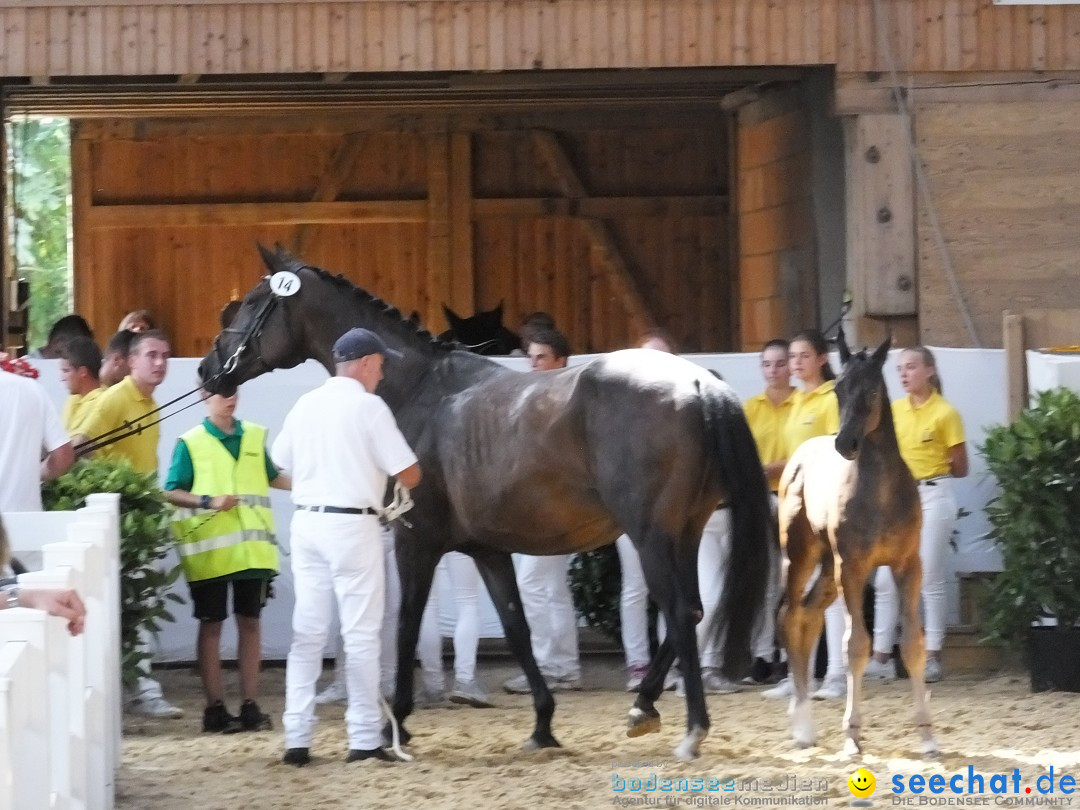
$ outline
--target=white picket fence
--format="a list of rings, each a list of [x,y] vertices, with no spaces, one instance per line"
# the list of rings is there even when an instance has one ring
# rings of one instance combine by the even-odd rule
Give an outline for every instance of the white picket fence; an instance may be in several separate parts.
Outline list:
[[[19,577],[22,587],[72,588],[76,589],[88,607],[84,634],[72,639],[63,620],[24,607],[0,611],[0,810],[113,810],[115,795],[115,774],[120,761],[121,735],[119,576],[119,495],[91,495],[86,507],[75,512],[5,513],[3,517],[14,554],[34,571]]]

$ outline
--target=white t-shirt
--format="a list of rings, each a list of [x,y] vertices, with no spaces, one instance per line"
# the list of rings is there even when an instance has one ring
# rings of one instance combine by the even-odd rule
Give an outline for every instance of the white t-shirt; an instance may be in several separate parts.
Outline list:
[[[70,441],[57,412],[42,386],[33,380],[0,370],[0,512],[15,511],[42,511],[42,504],[40,490],[40,466],[43,455],[57,449]]]
[[[347,377],[332,377],[318,388],[300,397],[285,419],[281,432],[273,443],[271,453],[274,463],[292,478],[292,500],[297,505],[379,509],[383,506],[388,476],[397,474],[417,462],[417,458],[403,437],[389,408],[381,398],[367,392],[359,382]]]

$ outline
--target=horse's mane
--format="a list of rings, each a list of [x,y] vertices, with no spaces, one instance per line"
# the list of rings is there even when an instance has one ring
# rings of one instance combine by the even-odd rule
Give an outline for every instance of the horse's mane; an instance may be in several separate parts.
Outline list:
[[[275,257],[286,269],[294,273],[302,269],[311,270],[320,278],[337,287],[348,291],[365,306],[374,307],[378,313],[390,319],[394,326],[402,327],[409,333],[425,341],[433,348],[446,352],[464,348],[459,343],[439,338],[419,324],[403,315],[399,309],[386,301],[356,285],[353,281],[340,274],[333,274],[319,267],[306,263],[287,253],[282,252]]]

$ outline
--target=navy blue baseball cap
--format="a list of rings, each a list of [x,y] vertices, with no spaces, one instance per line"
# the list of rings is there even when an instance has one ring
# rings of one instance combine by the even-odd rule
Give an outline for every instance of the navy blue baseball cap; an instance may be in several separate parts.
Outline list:
[[[382,354],[385,358],[399,359],[403,356],[401,352],[389,348],[377,334],[365,328],[357,327],[351,329],[338,338],[333,347],[333,358],[335,362],[340,363],[358,359],[371,354]]]

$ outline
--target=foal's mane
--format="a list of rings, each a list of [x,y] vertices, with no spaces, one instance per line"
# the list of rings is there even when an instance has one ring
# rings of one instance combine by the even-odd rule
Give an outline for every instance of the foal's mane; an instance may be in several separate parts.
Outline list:
[[[307,269],[315,273],[320,279],[349,292],[363,305],[374,309],[378,315],[390,320],[390,326],[403,328],[407,333],[424,341],[431,347],[440,351],[447,352],[463,348],[459,343],[439,338],[419,324],[404,316],[398,308],[355,284],[351,280],[340,274],[333,274],[319,267],[305,263],[290,254],[282,252],[276,256],[277,261],[286,269],[294,273],[302,269]]]

